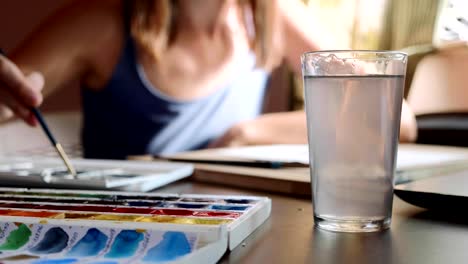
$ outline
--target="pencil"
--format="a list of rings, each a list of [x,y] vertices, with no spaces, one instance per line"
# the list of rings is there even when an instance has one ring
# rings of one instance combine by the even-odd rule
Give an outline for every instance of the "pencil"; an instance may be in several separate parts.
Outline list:
[[[221,165],[238,166],[251,167],[262,168],[277,169],[281,168],[285,166],[286,165],[281,162],[273,161],[260,161],[256,160],[248,161],[226,160],[222,160],[200,159],[193,159],[173,158],[164,158],[170,161],[180,162],[201,163],[206,164]]]

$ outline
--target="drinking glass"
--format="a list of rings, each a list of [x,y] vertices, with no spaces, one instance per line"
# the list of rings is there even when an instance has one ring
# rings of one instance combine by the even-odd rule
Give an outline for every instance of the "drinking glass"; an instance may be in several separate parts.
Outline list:
[[[407,57],[404,53],[392,51],[322,51],[304,53],[301,58],[304,82],[311,175],[315,225],[323,229],[342,232],[369,232],[382,230],[390,227],[393,195],[393,180],[398,142]]]

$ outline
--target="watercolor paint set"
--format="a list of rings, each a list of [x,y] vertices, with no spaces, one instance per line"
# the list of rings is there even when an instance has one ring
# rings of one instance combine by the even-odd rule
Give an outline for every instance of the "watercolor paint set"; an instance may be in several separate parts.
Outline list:
[[[4,158],[0,159],[0,179],[3,186],[18,187],[55,187],[71,189],[113,189],[125,191],[132,191],[145,192],[189,176],[193,173],[193,166],[189,164],[165,162],[126,161],[77,159],[73,160],[73,164],[77,171],[77,175],[74,177],[68,173],[66,168],[61,160],[57,158],[47,158],[33,157],[23,158],[17,157],[15,158]]]
[[[215,263],[228,251],[237,246],[269,217],[271,209],[271,200],[265,197],[174,194],[124,192],[32,189],[18,188],[0,188],[0,263],[31,263],[35,264],[50,263],[98,263],[102,264],[121,263]]]

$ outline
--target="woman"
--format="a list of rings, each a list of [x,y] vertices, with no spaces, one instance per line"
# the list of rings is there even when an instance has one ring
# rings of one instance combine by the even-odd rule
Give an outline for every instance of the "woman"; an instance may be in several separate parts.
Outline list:
[[[120,1],[107,0],[103,1],[78,1],[65,8],[52,17],[10,56],[16,65],[2,57],[0,77],[4,85],[0,87],[0,105],[5,115],[12,111],[33,126],[35,121],[28,108],[41,105],[42,97],[76,78],[81,82],[84,115],[83,142],[86,158],[123,158],[127,155],[168,153],[206,147],[277,143],[305,143],[307,138],[304,111],[260,115],[268,74],[283,58],[296,73],[300,74],[299,56],[305,51],[317,50],[321,47],[333,48],[318,24],[310,21],[301,2],[274,0],[193,0],[189,1],[151,0]],[[403,123],[403,133],[407,126]]]

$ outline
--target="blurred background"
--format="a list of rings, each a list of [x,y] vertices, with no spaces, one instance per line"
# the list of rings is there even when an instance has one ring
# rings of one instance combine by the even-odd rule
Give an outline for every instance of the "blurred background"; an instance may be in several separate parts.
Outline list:
[[[401,50],[408,52],[410,56],[407,75],[405,96],[417,116],[419,130],[418,143],[426,143],[468,146],[468,142],[464,135],[468,128],[468,83],[468,50],[467,46],[468,26],[468,1],[458,0],[303,0],[310,15],[322,22],[329,32],[338,37],[338,41],[353,49]],[[2,0],[2,7],[0,11],[0,46],[7,52],[13,49],[36,27],[48,16],[62,6],[74,0]],[[70,83],[67,87],[47,98],[42,107],[43,112],[56,113],[60,120],[73,120],[65,125],[51,124],[64,133],[58,137],[73,138],[73,142],[78,141],[80,130],[80,91],[77,83]],[[290,109],[298,109],[303,106],[302,83],[300,77],[292,75],[287,67],[281,67],[272,74],[271,88],[268,111],[278,111]],[[3,139],[0,149],[14,144],[5,139],[6,125],[0,125],[0,135]],[[276,91],[288,91],[286,96]]]

